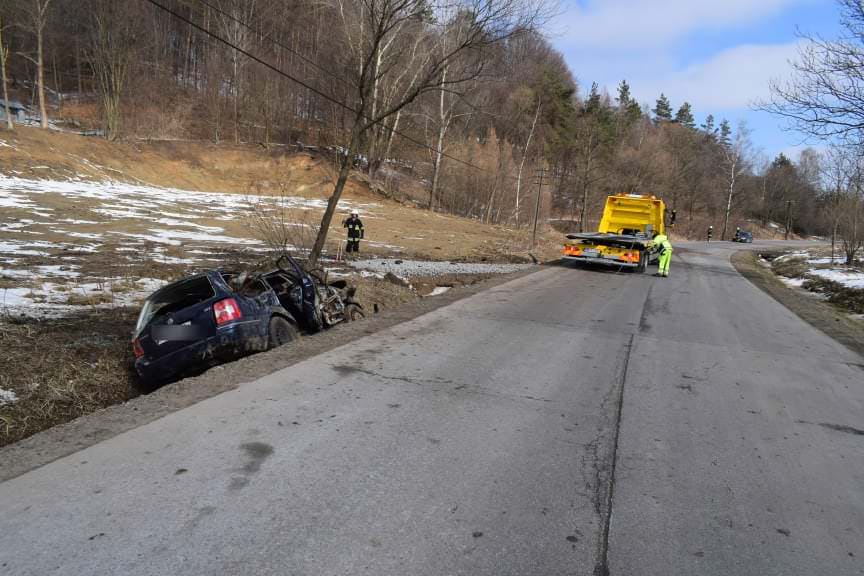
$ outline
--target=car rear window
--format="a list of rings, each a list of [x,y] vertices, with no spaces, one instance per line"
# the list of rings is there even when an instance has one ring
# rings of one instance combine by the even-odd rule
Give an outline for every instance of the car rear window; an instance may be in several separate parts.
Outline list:
[[[135,332],[140,332],[143,328],[160,316],[186,308],[215,297],[215,292],[207,276],[199,276],[164,287],[152,295],[146,300],[139,317]]]

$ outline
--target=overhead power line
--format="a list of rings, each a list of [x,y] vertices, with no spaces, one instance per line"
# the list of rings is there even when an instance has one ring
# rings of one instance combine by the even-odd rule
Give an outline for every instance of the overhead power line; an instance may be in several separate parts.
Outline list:
[[[327,94],[308,83],[295,77],[252,53],[240,47],[223,37],[200,25],[156,0],[144,0],[175,18],[200,31],[217,41],[222,43],[267,68],[305,88],[311,92],[355,114],[359,113],[355,108]],[[473,169],[483,172],[490,172],[488,170],[457,157],[451,155],[392,128],[383,123],[383,119],[375,120],[362,113],[362,118],[374,124],[380,124],[388,131],[418,146]]]

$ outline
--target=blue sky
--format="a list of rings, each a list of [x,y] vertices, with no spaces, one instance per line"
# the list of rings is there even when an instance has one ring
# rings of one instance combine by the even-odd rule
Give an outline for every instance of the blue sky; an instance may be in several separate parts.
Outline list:
[[[818,142],[803,142],[801,134],[785,131],[783,120],[751,109],[751,103],[767,96],[769,80],[789,77],[789,60],[795,58],[799,39],[796,30],[834,38],[840,33],[839,12],[834,0],[562,0],[561,13],[550,26],[551,41],[563,53],[583,92],[595,81],[614,96],[619,82],[627,78],[633,94],[641,103],[652,105],[663,91],[676,109],[684,101],[690,101],[699,124],[709,112],[719,119],[726,118],[736,127],[739,120],[745,120],[751,130],[753,143],[771,158],[781,151],[794,156],[808,145],[820,147]]]

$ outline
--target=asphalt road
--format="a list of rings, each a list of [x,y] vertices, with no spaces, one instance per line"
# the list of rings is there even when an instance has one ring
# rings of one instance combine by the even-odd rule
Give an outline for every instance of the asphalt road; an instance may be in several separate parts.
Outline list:
[[[670,279],[554,266],[502,285],[193,406],[0,484],[0,573],[12,575],[86,574],[471,575],[844,575],[864,572],[864,360],[809,326],[739,276],[728,262],[729,245],[683,245],[676,250]]]

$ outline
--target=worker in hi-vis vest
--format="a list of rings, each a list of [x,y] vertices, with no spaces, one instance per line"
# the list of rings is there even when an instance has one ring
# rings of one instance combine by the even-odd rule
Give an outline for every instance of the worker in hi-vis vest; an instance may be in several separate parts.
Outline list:
[[[659,252],[658,272],[655,276],[668,277],[671,258],[672,257],[673,249],[672,245],[668,238],[665,234],[656,234],[653,239],[655,251]]]

